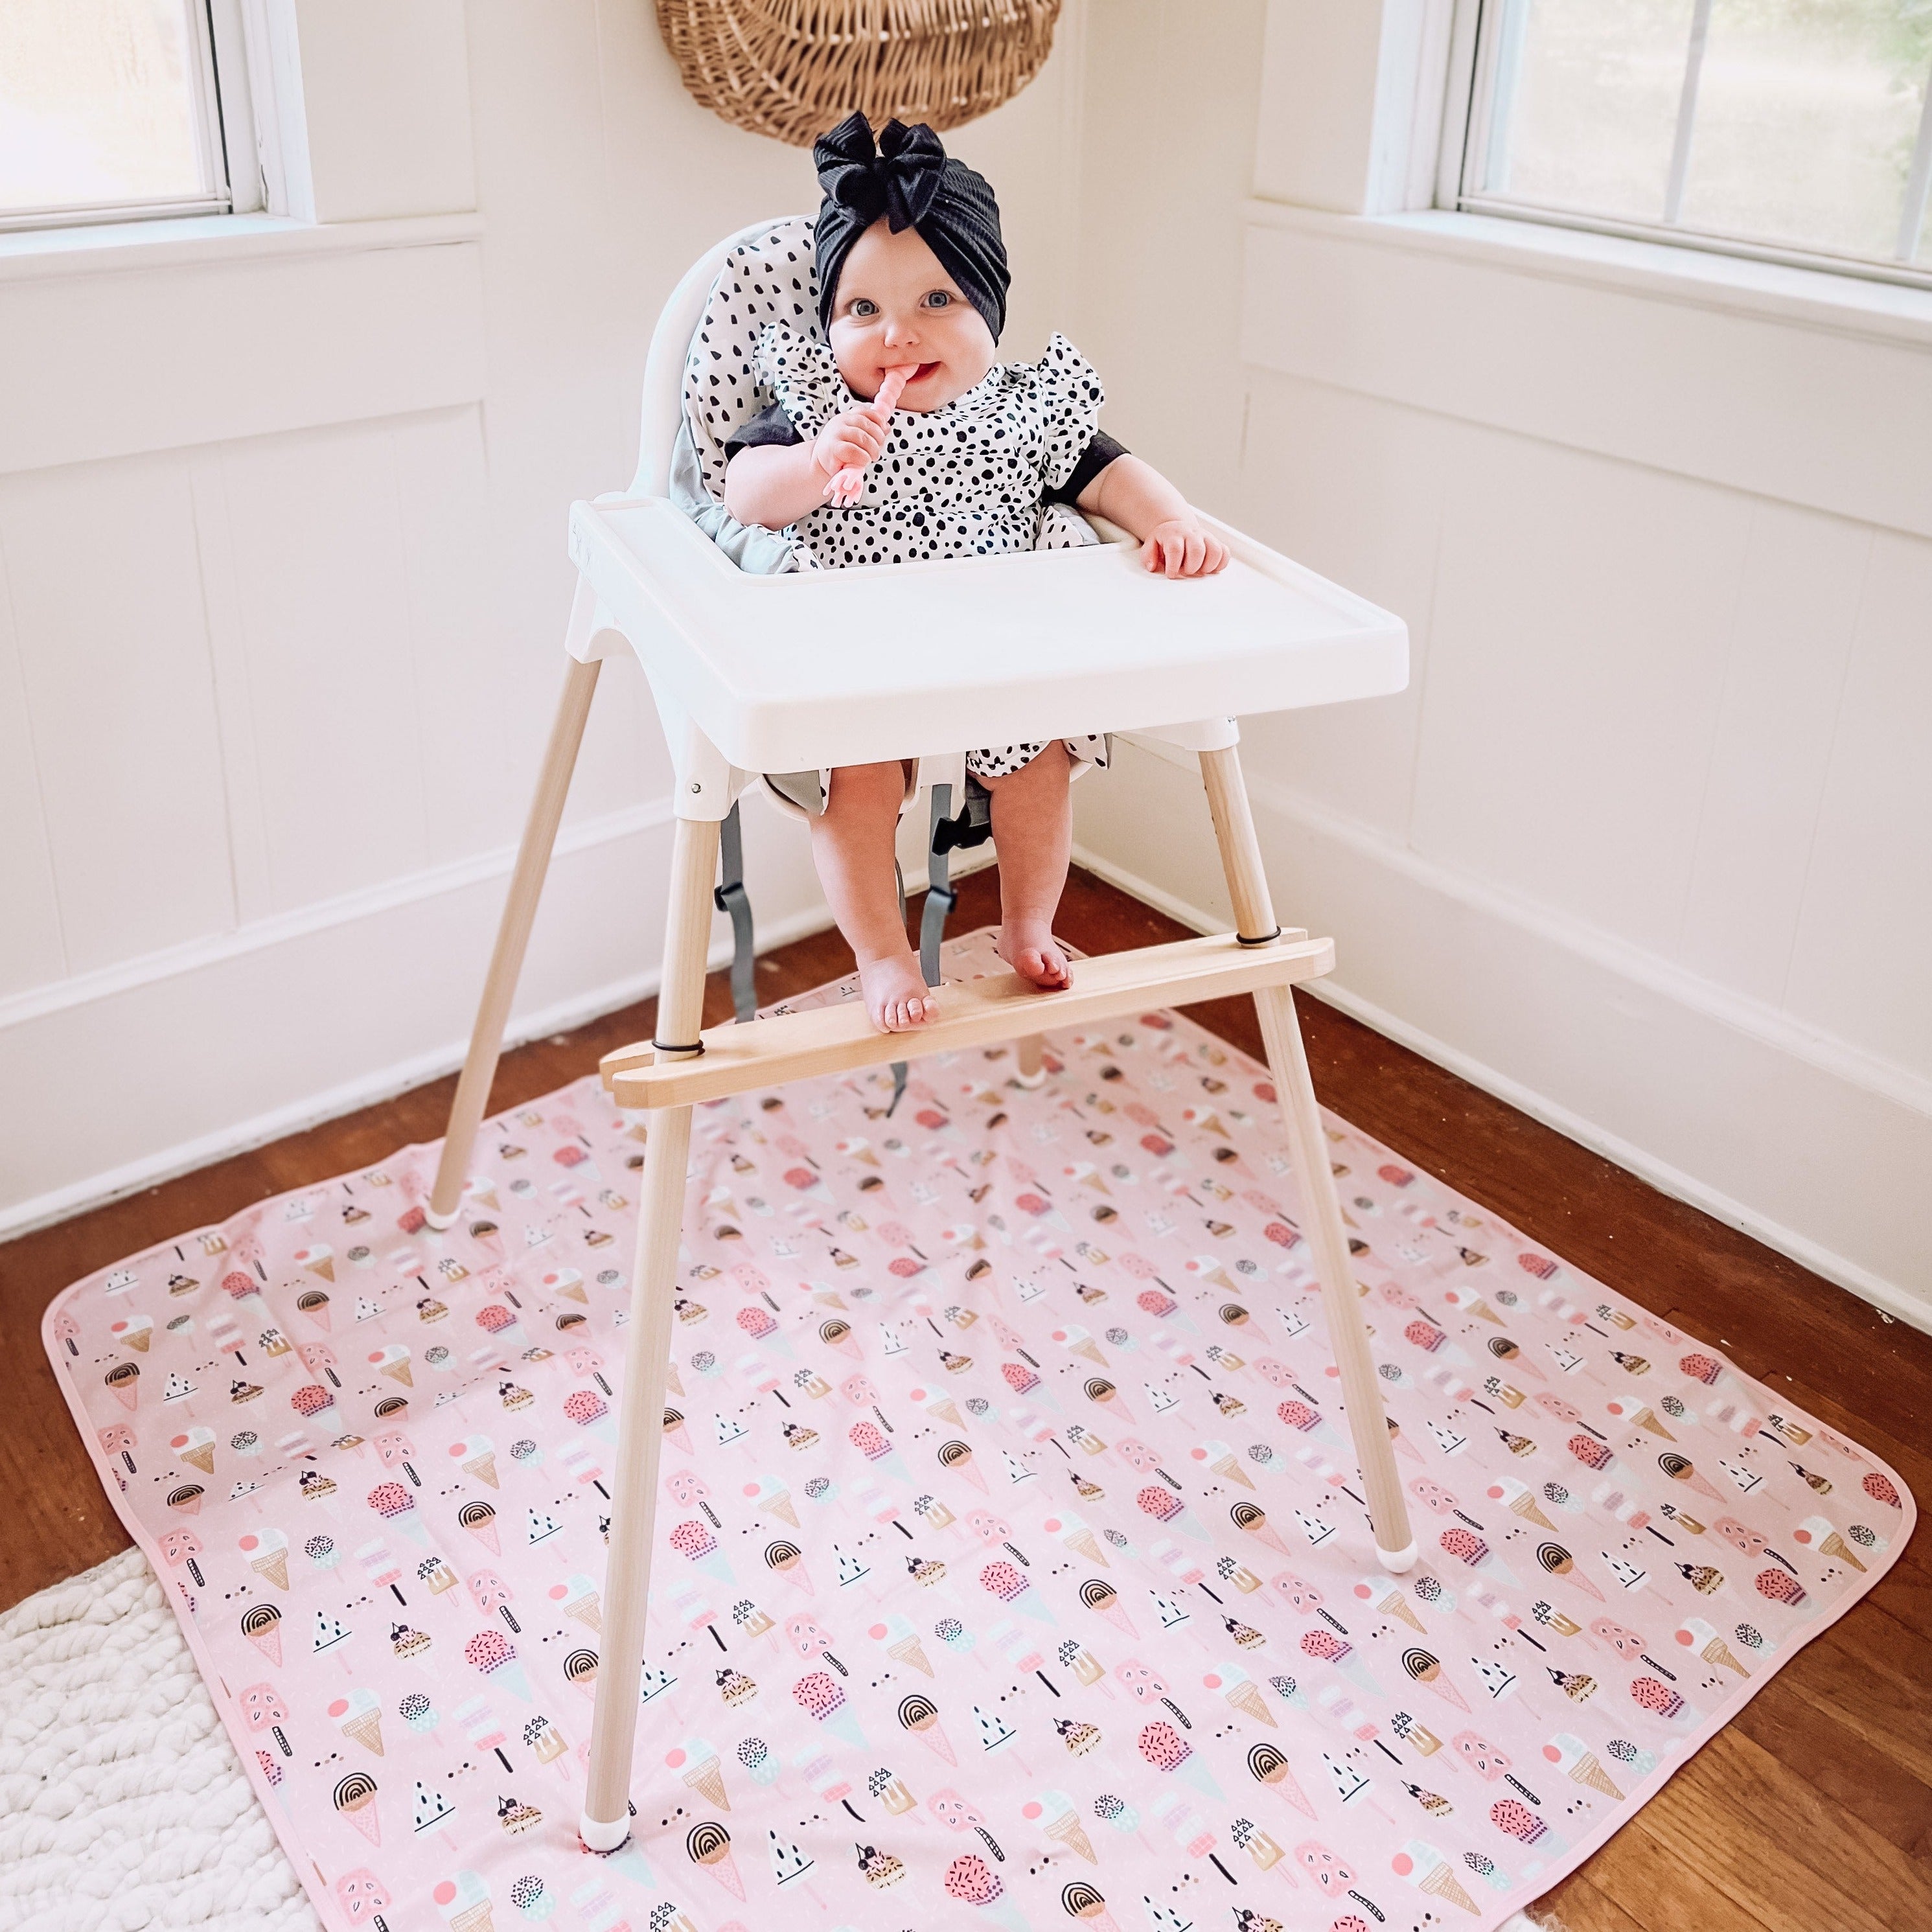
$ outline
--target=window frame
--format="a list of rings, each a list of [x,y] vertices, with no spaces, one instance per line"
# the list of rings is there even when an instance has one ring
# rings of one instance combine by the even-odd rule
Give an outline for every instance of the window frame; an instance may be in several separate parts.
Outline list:
[[[1932,212],[1932,73],[1929,73],[1900,214],[1898,255],[1882,260],[1684,226],[1675,220],[1688,173],[1712,0],[1693,0],[1688,53],[1666,192],[1666,219],[1652,222],[1541,205],[1471,188],[1492,166],[1503,45],[1511,27],[1524,20],[1529,0],[1454,0],[1434,205],[1442,209],[1608,236],[1918,288],[1932,288],[1932,264],[1910,260],[1910,244],[1919,244]]]
[[[190,98],[197,147],[210,188],[206,194],[162,200],[76,205],[0,212],[0,235],[83,230],[139,223],[292,211],[277,205],[274,147],[259,90],[250,85],[251,68],[260,68],[274,38],[269,16],[278,0],[182,0],[192,40],[189,57],[194,71]]]

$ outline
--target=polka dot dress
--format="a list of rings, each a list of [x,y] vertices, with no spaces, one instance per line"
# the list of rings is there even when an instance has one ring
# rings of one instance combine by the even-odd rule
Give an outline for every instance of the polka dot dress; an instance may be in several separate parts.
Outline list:
[[[999,364],[965,394],[931,412],[893,412],[882,454],[865,472],[863,494],[852,508],[823,506],[800,520],[796,529],[823,568],[906,562],[1030,550],[1036,547],[1046,490],[1066,482],[1094,435],[1104,393],[1097,374],[1063,335],[1054,335],[1040,363]],[[833,417],[864,402],[845,383],[829,345],[774,324],[761,332],[754,364],[760,388],[774,396],[805,440],[815,439]]]
[[[1105,394],[1097,374],[1064,338],[1056,334],[1040,364],[999,365],[964,397],[927,415],[895,411],[885,451],[868,470],[861,501],[850,509],[820,508],[795,526],[798,564],[806,568],[835,568],[1081,546],[1094,541],[1090,529],[1067,506],[1043,503],[1046,490],[1065,483],[1093,437]],[[848,388],[817,326],[818,283],[810,221],[800,218],[778,224],[731,251],[709,298],[686,364],[685,410],[705,490],[722,502],[730,435],[776,400],[804,438],[814,437],[832,416],[862,400]],[[1043,742],[1024,742],[970,752],[968,768],[983,779],[1018,771],[1043,748]],[[1099,734],[1064,741],[1076,761],[1106,765],[1107,740]]]

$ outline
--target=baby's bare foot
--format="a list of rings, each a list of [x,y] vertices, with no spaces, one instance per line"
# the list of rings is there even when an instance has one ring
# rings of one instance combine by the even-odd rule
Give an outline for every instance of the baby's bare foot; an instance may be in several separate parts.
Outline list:
[[[1003,922],[998,952],[1016,971],[1042,991],[1060,990],[1071,984],[1070,963],[1065,953],[1053,936],[1050,920],[1015,920]]]
[[[869,1017],[880,1032],[892,1033],[907,1030],[938,1018],[939,1007],[934,990],[926,986],[916,957],[908,949],[902,953],[859,966],[860,979]]]

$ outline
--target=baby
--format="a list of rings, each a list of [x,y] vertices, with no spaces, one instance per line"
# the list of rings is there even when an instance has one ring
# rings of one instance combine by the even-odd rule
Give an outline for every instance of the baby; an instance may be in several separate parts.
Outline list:
[[[1058,334],[1038,364],[994,364],[1009,280],[995,198],[983,178],[949,156],[930,128],[889,122],[877,140],[864,116],[855,113],[814,148],[825,197],[814,230],[823,343],[774,324],[760,340],[757,376],[778,400],[729,439],[724,506],[741,524],[795,531],[818,566],[836,568],[1031,550],[1040,544],[1048,505],[1071,505],[1120,525],[1140,542],[1145,567],[1178,578],[1220,571],[1227,553],[1170,483],[1096,428],[1103,392],[1096,374]],[[854,950],[869,1016],[882,1031],[909,1030],[937,1017],[939,1004],[908,942],[896,885],[894,836],[909,773],[893,760],[832,770],[823,814],[812,821],[814,860],[839,928]],[[988,790],[1001,882],[1000,957],[1043,992],[1070,984],[1069,961],[1052,932],[1071,848],[1069,783],[1075,764],[1100,756],[1100,740],[1020,744],[970,754],[968,770]]]

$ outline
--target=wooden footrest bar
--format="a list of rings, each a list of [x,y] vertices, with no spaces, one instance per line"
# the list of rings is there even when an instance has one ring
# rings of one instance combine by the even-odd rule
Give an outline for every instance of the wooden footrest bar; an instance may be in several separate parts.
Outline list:
[[[1262,946],[1244,946],[1233,934],[1210,935],[1162,946],[1077,960],[1071,988],[1044,994],[1011,972],[946,984],[940,994],[941,1018],[908,1033],[885,1034],[874,1030],[860,1000],[712,1028],[702,1034],[704,1052],[692,1058],[658,1062],[648,1041],[612,1052],[601,1061],[602,1081],[620,1106],[637,1109],[691,1106],[739,1093],[898,1060],[946,1053],[1167,1006],[1181,1005],[1312,979],[1333,970],[1334,941],[1293,932]]]

